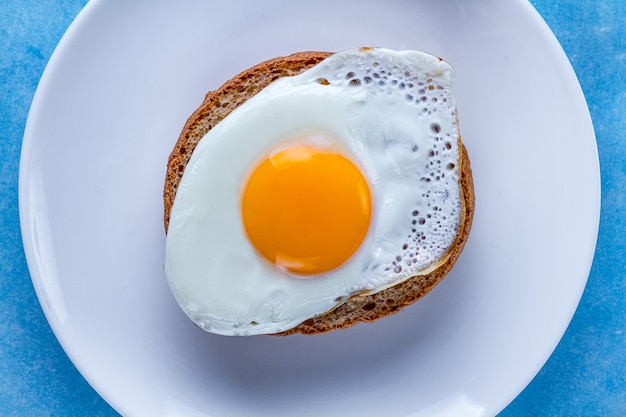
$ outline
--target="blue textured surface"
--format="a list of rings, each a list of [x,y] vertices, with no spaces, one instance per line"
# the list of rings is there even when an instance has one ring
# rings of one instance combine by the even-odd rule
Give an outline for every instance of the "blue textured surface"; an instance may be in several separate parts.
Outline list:
[[[579,307],[561,343],[538,375],[513,403],[502,412],[500,416],[626,416],[626,234],[624,218],[626,211],[626,116],[626,3],[621,0],[600,1],[590,0],[531,0],[557,36],[574,67],[588,101],[596,132],[601,165],[603,198],[598,248],[588,284]],[[113,416],[117,415],[90,387],[72,365],[53,335],[38,303],[27,271],[19,229],[17,190],[19,155],[23,131],[31,100],[46,63],[65,30],[86,2],[82,0],[9,0],[0,2],[0,228],[1,234],[0,253],[0,416]]]

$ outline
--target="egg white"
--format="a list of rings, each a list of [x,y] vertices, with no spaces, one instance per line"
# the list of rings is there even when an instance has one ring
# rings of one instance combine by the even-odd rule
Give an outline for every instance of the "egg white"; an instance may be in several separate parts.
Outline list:
[[[365,291],[375,292],[427,271],[444,255],[454,240],[460,220],[460,201],[458,179],[458,135],[452,86],[454,78],[453,70],[448,64],[430,55],[414,51],[397,52],[377,48],[364,50],[357,49],[335,54],[299,76],[281,78],[244,103],[210,131],[197,145],[181,180],[171,212],[166,244],[165,272],[172,292],[184,312],[204,330],[223,335],[245,335],[274,333],[289,329],[310,318],[328,311],[353,294]],[[247,238],[242,225],[240,207],[242,188],[252,169],[267,155],[282,147],[305,144],[340,151],[362,169],[371,186],[373,206],[370,228],[361,246],[349,260],[335,270],[306,279],[295,277],[273,266],[258,254]]]

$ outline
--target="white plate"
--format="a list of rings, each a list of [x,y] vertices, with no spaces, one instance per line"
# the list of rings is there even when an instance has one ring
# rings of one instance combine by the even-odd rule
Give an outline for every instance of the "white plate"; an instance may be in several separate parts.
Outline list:
[[[599,217],[599,169],[593,130],[581,88],[562,50],[539,16],[526,1],[397,1],[245,2],[92,0],[76,20],[53,55],[37,90],[25,133],[20,173],[20,212],[25,250],[36,292],[53,330],[75,365],[102,396],[124,415],[238,416],[243,415],[479,416],[495,414],[510,402],[535,375],[559,341],[579,301],[593,257]],[[243,69],[268,58],[302,50],[338,50],[364,45],[421,49],[446,58],[457,68],[459,113],[464,141],[469,149],[475,176],[476,216],[468,245],[451,274],[429,296],[397,315],[372,324],[316,337],[273,337],[227,338],[203,333],[186,319],[171,297],[162,271],[164,244],[161,192],[167,157],[184,122],[208,91]]]

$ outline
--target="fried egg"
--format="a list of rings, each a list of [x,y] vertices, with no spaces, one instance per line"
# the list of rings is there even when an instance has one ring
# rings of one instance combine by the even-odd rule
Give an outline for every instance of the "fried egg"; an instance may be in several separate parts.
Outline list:
[[[461,219],[461,202],[459,180],[459,141],[453,88],[454,72],[448,62],[418,51],[395,51],[379,48],[360,48],[337,53],[297,76],[280,78],[238,107],[201,139],[188,162],[173,203],[166,243],[165,272],[174,297],[188,317],[205,331],[225,335],[271,334],[287,330],[310,318],[328,312],[355,294],[375,293],[417,275],[426,274],[438,266],[454,242]]]

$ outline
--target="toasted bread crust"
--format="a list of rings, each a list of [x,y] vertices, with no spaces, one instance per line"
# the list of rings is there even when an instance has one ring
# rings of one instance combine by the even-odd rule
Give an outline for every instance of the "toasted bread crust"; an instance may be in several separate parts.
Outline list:
[[[372,294],[353,296],[334,309],[324,314],[307,320],[292,329],[276,334],[284,336],[299,333],[310,335],[346,328],[361,322],[371,322],[395,313],[418,300],[432,290],[452,268],[463,249],[470,232],[474,210],[474,188],[470,163],[467,151],[459,137],[460,187],[462,195],[462,216],[457,236],[445,258],[436,269],[427,274],[410,278],[394,286]],[[176,192],[186,165],[200,139],[233,110],[279,77],[296,75],[317,64],[331,54],[327,52],[301,52],[263,62],[240,73],[214,91],[209,92],[200,106],[188,119],[169,157],[164,189],[164,224],[166,232],[169,225],[169,219]]]

